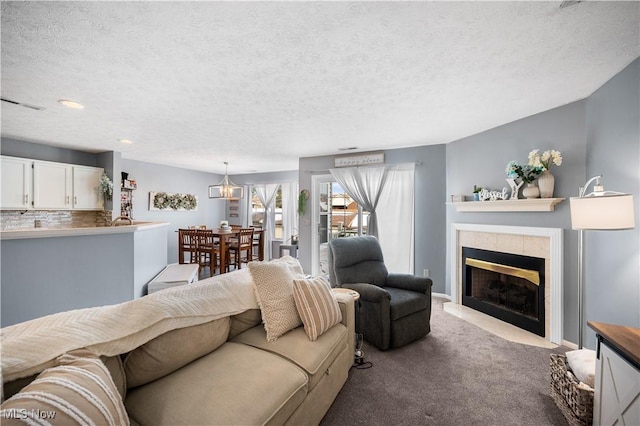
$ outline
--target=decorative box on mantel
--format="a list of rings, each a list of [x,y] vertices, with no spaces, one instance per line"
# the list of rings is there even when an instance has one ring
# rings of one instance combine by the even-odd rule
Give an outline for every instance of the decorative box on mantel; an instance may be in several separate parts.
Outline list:
[[[449,203],[456,207],[457,211],[462,212],[547,212],[554,211],[556,206],[566,198],[535,198],[533,199],[503,200],[493,201],[481,201],[457,202]]]

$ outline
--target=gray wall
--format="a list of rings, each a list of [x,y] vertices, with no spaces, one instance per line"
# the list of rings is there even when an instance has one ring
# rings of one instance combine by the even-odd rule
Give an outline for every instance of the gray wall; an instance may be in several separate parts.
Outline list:
[[[640,60],[637,60],[588,98],[586,111],[587,121],[587,143],[585,180],[593,176],[603,174],[604,189],[634,194],[636,229],[624,231],[585,231],[584,237],[585,263],[585,320],[640,327],[640,111]],[[589,347],[595,347],[595,334],[588,328],[587,343]]]
[[[133,278],[133,294],[134,298],[142,297],[147,294],[147,284],[169,263],[166,256],[168,242],[166,228],[138,231],[133,234],[134,249]]]
[[[49,161],[73,164],[98,167],[104,167],[98,163],[97,155],[90,153],[69,149],[61,148],[2,137],[0,140],[0,154],[10,156],[33,159],[44,161]]]
[[[434,283],[433,292],[445,293],[445,253],[446,231],[444,226],[446,213],[444,201],[446,197],[445,172],[445,145],[432,145],[411,148],[384,150],[386,164],[396,164],[418,162],[415,169],[415,271],[421,275],[423,269],[430,269],[430,275]],[[334,156],[322,156],[324,157],[301,158],[299,162],[299,180],[300,190],[306,189],[311,191],[311,199],[317,196],[311,184],[313,174],[327,174],[329,169],[334,167]],[[305,271],[310,272],[312,263],[311,252],[312,226],[311,210],[310,206],[300,220],[300,236],[298,256]]]
[[[241,174],[230,176],[232,181],[237,184],[252,185],[258,184],[281,183],[294,181],[298,181],[298,173],[297,169],[292,171],[287,171],[263,173],[245,174]]]

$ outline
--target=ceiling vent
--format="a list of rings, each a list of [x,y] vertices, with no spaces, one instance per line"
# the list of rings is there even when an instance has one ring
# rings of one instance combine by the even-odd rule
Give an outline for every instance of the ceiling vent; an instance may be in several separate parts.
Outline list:
[[[38,111],[42,111],[46,109],[46,108],[34,105],[24,103],[8,99],[3,97],[4,98],[0,98],[2,102],[4,102],[12,104],[17,106],[21,106],[27,108]]]
[[[572,6],[582,2],[582,0],[566,0],[562,1],[559,7],[560,8],[564,8]]]

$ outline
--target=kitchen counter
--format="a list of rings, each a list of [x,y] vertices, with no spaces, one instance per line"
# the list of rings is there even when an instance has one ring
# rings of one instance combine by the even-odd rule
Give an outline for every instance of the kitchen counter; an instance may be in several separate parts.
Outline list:
[[[26,239],[56,237],[79,236],[94,235],[127,233],[148,230],[168,226],[170,222],[155,222],[145,221],[135,222],[130,225],[125,221],[119,221],[115,226],[93,227],[57,228],[29,228],[9,230],[4,230],[0,232],[0,240]]]

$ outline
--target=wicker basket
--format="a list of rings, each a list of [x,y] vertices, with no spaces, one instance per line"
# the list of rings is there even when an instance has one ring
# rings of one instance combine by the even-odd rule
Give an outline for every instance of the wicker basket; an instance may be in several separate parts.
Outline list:
[[[565,417],[571,426],[591,426],[593,421],[593,406],[594,390],[589,386],[579,382],[569,368],[566,360],[566,356],[558,354],[550,354],[550,372],[551,376],[550,385],[550,395]]]

